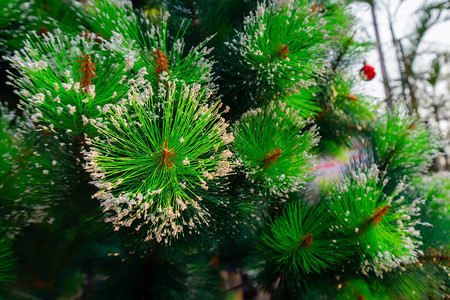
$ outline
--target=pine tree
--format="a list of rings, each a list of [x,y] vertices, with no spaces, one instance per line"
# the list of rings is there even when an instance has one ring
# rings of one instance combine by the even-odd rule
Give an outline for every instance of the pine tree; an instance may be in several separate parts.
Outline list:
[[[2,2],[0,34],[7,84],[15,89],[8,106],[0,106],[0,299],[228,299],[240,289],[247,300],[265,292],[272,299],[433,299],[449,297],[449,218],[450,182],[447,173],[427,174],[431,162],[443,143],[422,121],[408,115],[404,106],[380,115],[376,101],[354,89],[365,85],[350,71],[370,45],[354,39],[353,22],[345,3],[334,1],[279,0],[263,1],[224,0],[217,3],[203,0],[131,2],[127,0],[45,1],[8,0]]]

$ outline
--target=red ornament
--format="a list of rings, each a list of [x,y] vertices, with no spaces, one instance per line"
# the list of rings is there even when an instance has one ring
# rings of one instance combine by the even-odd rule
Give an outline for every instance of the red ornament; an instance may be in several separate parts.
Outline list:
[[[365,63],[363,67],[360,71],[359,74],[361,79],[365,81],[369,81],[371,80],[375,77],[376,73],[375,68],[372,66],[366,64]]]

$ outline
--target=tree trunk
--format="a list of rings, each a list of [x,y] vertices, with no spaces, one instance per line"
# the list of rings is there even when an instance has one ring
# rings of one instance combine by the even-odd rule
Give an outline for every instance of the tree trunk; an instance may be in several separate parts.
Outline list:
[[[385,93],[386,97],[386,101],[388,108],[388,110],[392,111],[392,105],[391,90],[388,79],[384,60],[384,57],[381,46],[381,40],[379,34],[376,16],[375,11],[375,3],[372,1],[369,2],[371,8],[371,12],[373,20],[374,27],[377,43],[377,47],[379,55],[381,68],[383,79]]]
[[[412,70],[412,63],[409,56],[406,56],[401,42],[400,39],[398,42],[400,51],[402,56],[403,63],[405,67],[405,75],[406,85],[408,86],[411,103],[412,111],[409,112],[411,112],[412,115],[414,111],[419,118],[418,105],[418,101],[415,95],[415,88],[413,81],[415,76]]]
[[[389,16],[388,15],[390,29],[392,40],[395,50],[396,57],[398,65],[402,90],[402,96],[404,101],[406,102],[407,98],[406,93],[406,75],[405,68],[400,52],[401,54],[400,48],[399,41],[396,37],[393,26],[392,16],[391,16],[390,12],[388,12]]]

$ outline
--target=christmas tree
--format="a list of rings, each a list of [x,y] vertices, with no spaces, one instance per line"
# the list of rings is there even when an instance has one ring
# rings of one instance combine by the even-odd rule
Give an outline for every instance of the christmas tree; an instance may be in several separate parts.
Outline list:
[[[378,101],[364,94],[364,80],[373,80],[376,71],[362,61],[371,44],[354,39],[354,22],[345,2],[330,0],[247,0],[197,1],[60,0],[4,0],[1,8],[0,28],[4,103],[0,108],[0,299],[442,299],[450,296],[449,270],[450,178],[446,173],[428,174],[431,163],[444,143],[421,119],[407,113],[401,102],[387,112]]]

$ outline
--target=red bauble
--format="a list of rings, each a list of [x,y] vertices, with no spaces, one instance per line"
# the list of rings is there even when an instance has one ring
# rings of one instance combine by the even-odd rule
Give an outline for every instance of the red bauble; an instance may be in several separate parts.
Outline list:
[[[370,81],[371,80],[375,77],[376,73],[375,68],[372,66],[365,64],[361,70],[360,70],[359,74],[361,79],[366,81]]]

